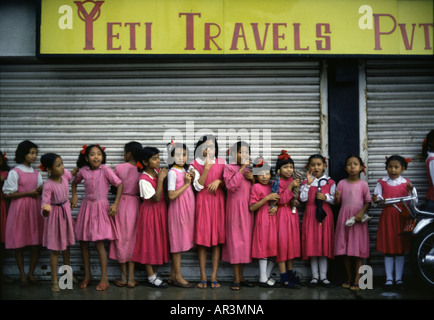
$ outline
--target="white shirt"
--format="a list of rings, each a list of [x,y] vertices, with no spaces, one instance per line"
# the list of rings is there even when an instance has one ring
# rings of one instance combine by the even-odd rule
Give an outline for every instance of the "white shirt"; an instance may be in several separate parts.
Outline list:
[[[409,181],[401,176],[395,179],[391,179],[388,175],[384,177],[380,180],[387,182],[388,185],[393,186],[397,186],[404,183],[406,184]],[[377,184],[374,191],[374,194],[378,196],[378,199],[384,199],[382,196],[382,188],[380,182],[377,182]],[[413,192],[416,197],[417,197],[417,192],[415,187],[413,187]],[[416,201],[417,203],[417,198]]]
[[[149,199],[151,198],[155,195],[156,191],[150,182],[143,179],[140,179],[139,182],[140,197],[141,197],[145,199]],[[145,174],[146,174],[153,179],[153,177],[149,174],[146,172],[142,172]],[[158,172],[156,171],[155,171],[156,173]]]
[[[315,178],[313,182],[309,186],[307,183],[303,184],[302,185],[300,189],[300,200],[305,203],[308,199],[308,194],[310,186],[314,186],[317,187],[318,185],[319,180],[324,179],[322,178],[331,179],[325,175],[324,175],[323,176],[319,178]],[[334,196],[336,189],[336,184],[333,184],[330,189],[329,193],[325,194],[327,203],[334,204]],[[321,187],[325,186],[325,182],[321,182]]]
[[[9,171],[7,180],[4,182],[3,189],[2,189],[4,194],[10,194],[16,192],[18,189],[18,181],[19,177],[17,172],[13,170]],[[18,164],[15,168],[19,169],[24,172],[29,173],[33,173],[34,171],[33,167],[28,167],[22,164]],[[39,171],[38,176],[37,188],[43,185],[43,181],[41,173]]]

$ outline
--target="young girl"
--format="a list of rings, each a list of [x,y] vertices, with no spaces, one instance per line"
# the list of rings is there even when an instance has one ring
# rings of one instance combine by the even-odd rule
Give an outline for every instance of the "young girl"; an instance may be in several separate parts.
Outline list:
[[[432,212],[434,212],[434,130],[431,130],[427,135],[425,140],[424,140],[422,153],[426,159],[425,163],[428,179],[428,183],[427,200],[428,204],[425,210]]]
[[[5,250],[5,235],[7,215],[8,210],[9,206],[9,201],[4,197],[3,188],[4,183],[8,176],[10,169],[7,163],[8,160],[5,153],[0,152],[0,247],[0,281],[4,281],[2,273],[3,267],[3,262]]]
[[[91,279],[90,266],[90,257],[89,242],[95,242],[99,257],[101,272],[101,279],[95,290],[102,291],[107,290],[109,286],[107,275],[107,255],[103,240],[114,240],[118,237],[114,223],[113,218],[117,213],[119,201],[122,194],[122,182],[115,174],[111,168],[105,165],[106,161],[106,154],[103,148],[98,145],[83,146],[77,161],[77,166],[79,170],[72,183],[72,197],[71,201],[73,209],[78,205],[77,189],[77,184],[84,180],[85,195],[76,218],[75,229],[75,234],[76,240],[80,241],[85,272],[83,281],[80,284],[80,288],[84,289],[88,286]],[[109,207],[108,192],[110,184],[117,187],[117,193],[115,202]]]
[[[270,276],[274,263],[267,258],[277,257],[277,220],[276,213],[279,206],[270,207],[270,203],[279,199],[281,197],[276,193],[272,193],[270,184],[271,174],[271,168],[261,157],[255,161],[253,168],[253,173],[257,182],[251,188],[249,204],[249,211],[256,212],[252,240],[252,258],[259,259],[260,277],[260,287],[273,287],[275,282]]]
[[[69,247],[75,243],[74,229],[71,214],[71,209],[69,201],[69,183],[73,178],[71,172],[64,169],[62,158],[58,155],[53,153],[48,153],[41,156],[41,171],[48,172],[48,179],[44,184],[42,195],[42,213],[45,218],[45,222],[42,245],[51,250],[50,257],[52,284],[51,288],[55,293],[60,291],[57,274],[58,260],[59,252],[63,251],[63,261],[65,265],[70,265],[70,254]]]
[[[335,204],[341,205],[336,225],[335,236],[334,256],[345,255],[344,262],[347,278],[342,287],[354,290],[359,290],[359,280],[360,276],[359,269],[363,263],[363,259],[369,257],[369,232],[367,223],[362,223],[364,217],[370,205],[371,199],[368,183],[360,179],[360,174],[365,168],[364,164],[359,156],[348,156],[345,162],[345,170],[348,174],[348,178],[340,181],[337,186],[335,194]],[[353,218],[356,222],[350,227],[346,226],[346,221]],[[350,267],[354,259],[355,268]]]
[[[149,285],[158,288],[167,288],[168,284],[158,277],[156,273],[158,266],[168,262],[170,257],[169,246],[169,241],[167,232],[167,210],[164,196],[163,183],[167,176],[167,169],[160,169],[160,164],[159,149],[152,147],[145,147],[139,152],[137,165],[141,174],[139,178],[139,184],[140,196],[143,200],[140,209],[137,228],[137,236],[132,260],[145,265],[148,277]]]
[[[183,278],[181,272],[181,253],[189,250],[194,247],[195,202],[194,192],[192,187],[193,171],[187,173],[188,149],[186,145],[181,143],[168,143],[168,161],[170,168],[168,175],[168,195],[170,201],[168,211],[168,225],[170,245],[170,250],[172,254],[172,271],[170,280],[175,286],[187,288],[195,287]]]
[[[234,280],[231,286],[231,290],[239,290],[241,285],[248,286],[253,286],[250,282],[244,279],[243,274],[244,264],[251,262],[251,251],[254,217],[253,213],[249,211],[250,188],[254,181],[252,172],[248,167],[250,164],[250,147],[245,141],[239,141],[230,148],[230,155],[233,161],[225,166],[223,176],[227,191],[226,214],[226,223],[225,228],[226,240],[222,250],[222,260],[229,262],[233,265]]]
[[[138,142],[132,141],[124,145],[124,151],[123,155],[125,163],[120,164],[115,167],[114,172],[122,181],[122,194],[118,208],[118,212],[114,219],[115,224],[118,235],[118,239],[110,241],[109,258],[116,260],[120,263],[121,271],[121,279],[115,279],[114,283],[118,286],[132,288],[136,286],[137,282],[134,278],[134,264],[132,258],[137,232],[137,223],[140,206],[138,180],[140,174],[137,170],[136,164],[138,154],[143,146]],[[127,276],[127,263],[128,265],[128,279]]]
[[[200,281],[197,286],[201,288],[207,288],[206,261],[206,251],[207,247],[211,247],[212,253],[212,265],[211,288],[219,288],[220,284],[217,279],[217,274],[220,257],[220,245],[225,242],[225,202],[223,172],[225,165],[225,160],[217,157],[218,153],[218,144],[216,138],[211,136],[202,136],[196,144],[195,153],[195,159],[191,165],[189,170],[194,169],[195,175],[193,185],[197,192],[196,201],[195,242],[198,246],[198,253],[200,272]]]
[[[406,236],[400,235],[404,230],[405,223],[411,217],[401,204],[396,204],[402,210],[401,214],[395,206],[387,206],[383,208],[378,225],[376,246],[378,251],[386,254],[384,259],[386,276],[385,289],[388,290],[392,288],[394,284],[393,270],[395,266],[395,285],[399,288],[403,288],[402,276],[404,267],[404,253],[410,250],[410,239]],[[393,155],[387,158],[386,163],[387,176],[379,180],[376,186],[371,200],[376,203],[383,199],[407,196],[411,188],[413,192],[417,196],[416,190],[408,179],[403,178],[401,175],[403,171],[407,169],[407,161],[401,156],[397,155]]]
[[[15,256],[20,275],[21,286],[29,283],[35,283],[34,273],[39,257],[42,241],[42,237],[44,224],[44,220],[40,212],[41,207],[40,202],[40,195],[42,191],[43,181],[40,172],[33,169],[31,165],[35,162],[38,153],[38,149],[37,145],[27,140],[20,143],[16,149],[15,158],[15,162],[19,164],[10,171],[8,177],[3,186],[3,191],[6,199],[11,199],[6,223],[5,240],[5,249],[15,249]],[[23,250],[25,246],[31,246],[32,250],[28,279],[27,281],[24,269]]]
[[[334,243],[334,220],[332,211],[330,205],[334,203],[334,195],[336,187],[335,182],[324,174],[327,165],[325,158],[319,154],[314,154],[309,157],[307,167],[307,179],[304,181],[300,190],[300,201],[307,202],[302,223],[302,255],[305,260],[310,259],[312,274],[312,279],[308,286],[315,287],[320,281],[323,286],[328,287],[332,286],[331,282],[327,279],[327,258],[333,258]],[[319,207],[321,205],[326,215],[321,221],[316,217],[317,203]],[[318,192],[318,186],[321,186],[321,192]]]
[[[301,184],[301,180],[293,178],[294,168],[294,162],[288,154],[286,150],[282,150],[281,154],[278,157],[276,164],[276,172],[280,171],[279,194],[280,198],[278,202],[277,227],[277,254],[276,261],[278,264],[281,277],[281,283],[284,287],[291,288],[300,288],[297,282],[293,269],[293,259],[297,258],[301,256],[300,232],[299,225],[299,215],[297,210],[293,213],[291,201],[294,197],[293,188],[297,187]]]

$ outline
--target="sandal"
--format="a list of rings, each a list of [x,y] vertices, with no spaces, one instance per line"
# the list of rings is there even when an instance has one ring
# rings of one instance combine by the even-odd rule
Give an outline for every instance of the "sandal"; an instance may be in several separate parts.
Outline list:
[[[217,289],[221,287],[220,283],[217,281],[211,281],[211,288],[213,289]]]
[[[104,291],[108,289],[109,288],[109,284],[105,283],[99,283],[96,288],[97,291]]]
[[[53,281],[55,282],[52,282],[51,291],[56,292],[60,292],[60,288],[57,281]]]
[[[127,285],[127,284],[126,280],[125,282],[123,282],[119,279],[115,279],[114,282],[115,285],[119,287],[123,287]]]
[[[351,291],[359,291],[361,290],[359,286],[359,284],[354,283],[350,288]]]
[[[90,282],[90,280],[83,280],[79,285],[80,288],[83,289],[87,288]]]
[[[231,288],[229,288],[233,291],[239,291],[240,289],[241,284],[239,283],[235,283],[234,281],[231,285]]]
[[[127,288],[133,288],[139,284],[139,282],[135,280],[134,283],[131,284],[127,283]]]
[[[343,287],[341,288],[349,289],[351,288],[351,284],[350,281],[346,281],[344,282],[343,282],[341,286]]]
[[[205,280],[200,281],[197,285],[197,286],[199,289],[203,289],[207,288],[207,281]],[[200,285],[202,286],[199,286]]]

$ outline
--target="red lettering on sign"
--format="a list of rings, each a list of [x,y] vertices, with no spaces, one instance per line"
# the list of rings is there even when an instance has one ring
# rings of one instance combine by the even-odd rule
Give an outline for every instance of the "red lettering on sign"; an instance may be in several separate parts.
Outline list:
[[[85,46],[84,50],[94,50],[93,43],[93,22],[99,18],[100,13],[100,9],[104,1],[93,1],[87,0],[82,2],[78,1],[74,1],[78,8],[78,12],[79,18],[85,22]],[[88,2],[94,3],[94,6],[90,13],[87,12],[83,5]]]
[[[184,14],[186,17],[186,45],[185,50],[195,50],[194,45],[194,16],[198,16],[201,17],[201,13],[179,13],[179,17],[183,16]]]

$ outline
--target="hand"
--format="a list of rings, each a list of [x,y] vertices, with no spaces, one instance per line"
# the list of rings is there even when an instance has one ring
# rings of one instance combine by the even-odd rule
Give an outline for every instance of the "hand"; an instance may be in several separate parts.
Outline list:
[[[221,180],[216,180],[214,181],[207,186],[207,189],[209,193],[214,194],[217,190],[221,182]]]
[[[29,196],[33,198],[36,198],[40,196],[40,194],[38,190],[40,188],[36,189],[32,191],[29,192]]]
[[[110,206],[109,210],[109,214],[110,216],[114,216],[116,215],[118,210],[118,205],[116,204],[112,204],[114,205]]]
[[[341,198],[341,195],[342,191],[338,190],[336,190],[335,195],[335,200],[339,202],[340,202]]]
[[[322,193],[318,192],[316,195],[316,197],[317,199],[325,201],[327,198],[325,197],[327,196]]]
[[[265,199],[268,201],[272,201],[279,200],[280,198],[280,196],[276,193],[269,193],[271,194],[267,195]]]
[[[300,205],[300,202],[297,200],[293,198],[292,200],[291,198],[291,205],[292,207],[296,207]]]
[[[413,186],[411,182],[408,182],[406,186],[408,191],[412,191],[413,190]]]
[[[47,204],[46,204],[44,205],[43,205],[41,209],[42,209],[42,213],[44,217],[48,217],[49,213],[50,213],[52,208],[51,209],[51,205]]]
[[[290,191],[291,190],[296,187],[300,186],[301,182],[300,179],[294,179],[291,183],[289,187]]]
[[[194,169],[190,169],[190,171],[188,172],[190,175],[192,180],[194,180],[195,176],[195,170]]]
[[[74,194],[71,198],[70,202],[71,206],[72,209],[76,208],[78,204],[78,197],[75,195]]]
[[[253,174],[251,171],[247,171],[244,173],[244,177],[248,180],[252,180],[251,181],[254,179]]]
[[[163,181],[167,176],[168,173],[166,168],[162,168],[158,173],[158,179],[159,181]]]
[[[212,159],[207,157],[205,160],[204,169],[208,170],[213,166]]]
[[[269,208],[269,215],[272,216],[277,213],[278,209],[278,207],[276,206],[272,207],[274,208]]]
[[[307,170],[306,175],[307,184],[310,185],[312,184],[315,178],[312,175],[311,171],[309,170]]]
[[[373,194],[371,198],[372,202],[377,203],[378,201],[378,197],[375,193],[374,196]]]
[[[361,222],[364,215],[364,211],[360,211],[356,214],[355,218],[356,222]]]
[[[190,172],[187,172],[184,177],[184,183],[187,184],[191,184],[192,180],[192,176],[191,176]]]

